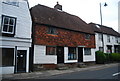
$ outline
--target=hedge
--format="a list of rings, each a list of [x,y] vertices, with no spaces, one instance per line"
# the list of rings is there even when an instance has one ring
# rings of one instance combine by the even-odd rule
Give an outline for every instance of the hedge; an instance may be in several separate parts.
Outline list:
[[[101,64],[102,64],[110,62],[120,62],[120,53],[111,53],[111,54],[100,52],[102,51],[96,51],[95,55],[96,53],[96,63]]]

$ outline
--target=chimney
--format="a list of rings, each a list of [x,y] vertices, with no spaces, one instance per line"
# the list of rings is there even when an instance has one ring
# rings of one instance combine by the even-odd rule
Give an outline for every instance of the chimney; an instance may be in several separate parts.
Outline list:
[[[57,1],[57,3],[54,7],[54,9],[62,10],[62,5],[60,5]]]

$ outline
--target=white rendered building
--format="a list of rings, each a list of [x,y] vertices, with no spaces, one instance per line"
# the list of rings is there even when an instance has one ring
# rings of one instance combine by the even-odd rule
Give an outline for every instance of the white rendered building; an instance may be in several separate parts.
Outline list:
[[[0,69],[2,69],[2,71],[0,71],[0,74],[6,74],[22,72],[29,72],[29,58],[31,43],[32,42],[31,35],[31,29],[32,23],[30,14],[29,10],[28,1],[26,0],[0,0],[0,34],[0,49],[3,51],[0,53],[1,57],[2,65],[1,64]]]

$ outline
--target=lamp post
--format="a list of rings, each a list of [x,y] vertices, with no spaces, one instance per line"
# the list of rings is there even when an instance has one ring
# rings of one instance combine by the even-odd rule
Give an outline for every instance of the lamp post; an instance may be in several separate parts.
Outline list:
[[[101,25],[102,27],[102,13],[101,2],[100,4],[100,15]],[[104,46],[103,33],[101,28],[102,38],[103,51],[104,53]],[[104,5],[106,7],[107,6],[106,1]]]

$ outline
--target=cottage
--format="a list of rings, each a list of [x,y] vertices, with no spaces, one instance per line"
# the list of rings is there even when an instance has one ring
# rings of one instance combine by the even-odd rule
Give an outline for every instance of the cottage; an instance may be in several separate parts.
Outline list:
[[[48,68],[52,68],[57,64],[67,64],[81,62],[94,62],[95,60],[95,36],[94,31],[91,30],[88,24],[78,17],[74,15],[72,15],[66,12],[62,11],[62,4],[61,6],[58,2],[53,9],[46,6],[38,4],[30,9],[31,14],[33,23],[33,36],[32,34],[33,40],[33,53],[34,55],[33,62],[35,69],[36,67],[40,68],[40,66],[43,67]]]
[[[2,65],[0,67],[1,71],[0,74],[18,73],[19,72],[29,72],[29,56],[31,45],[32,40],[31,37],[31,29],[32,23],[27,0],[0,0],[0,50],[2,50],[2,54],[1,52],[0,54]]]
[[[120,44],[119,45],[120,41],[120,34],[113,29],[113,28],[105,26],[102,25],[102,26],[98,24],[92,23],[88,24],[91,25],[91,30],[92,28],[95,32],[96,44],[96,51],[100,50],[98,51],[104,51],[106,53],[116,53],[120,52],[119,48]]]

